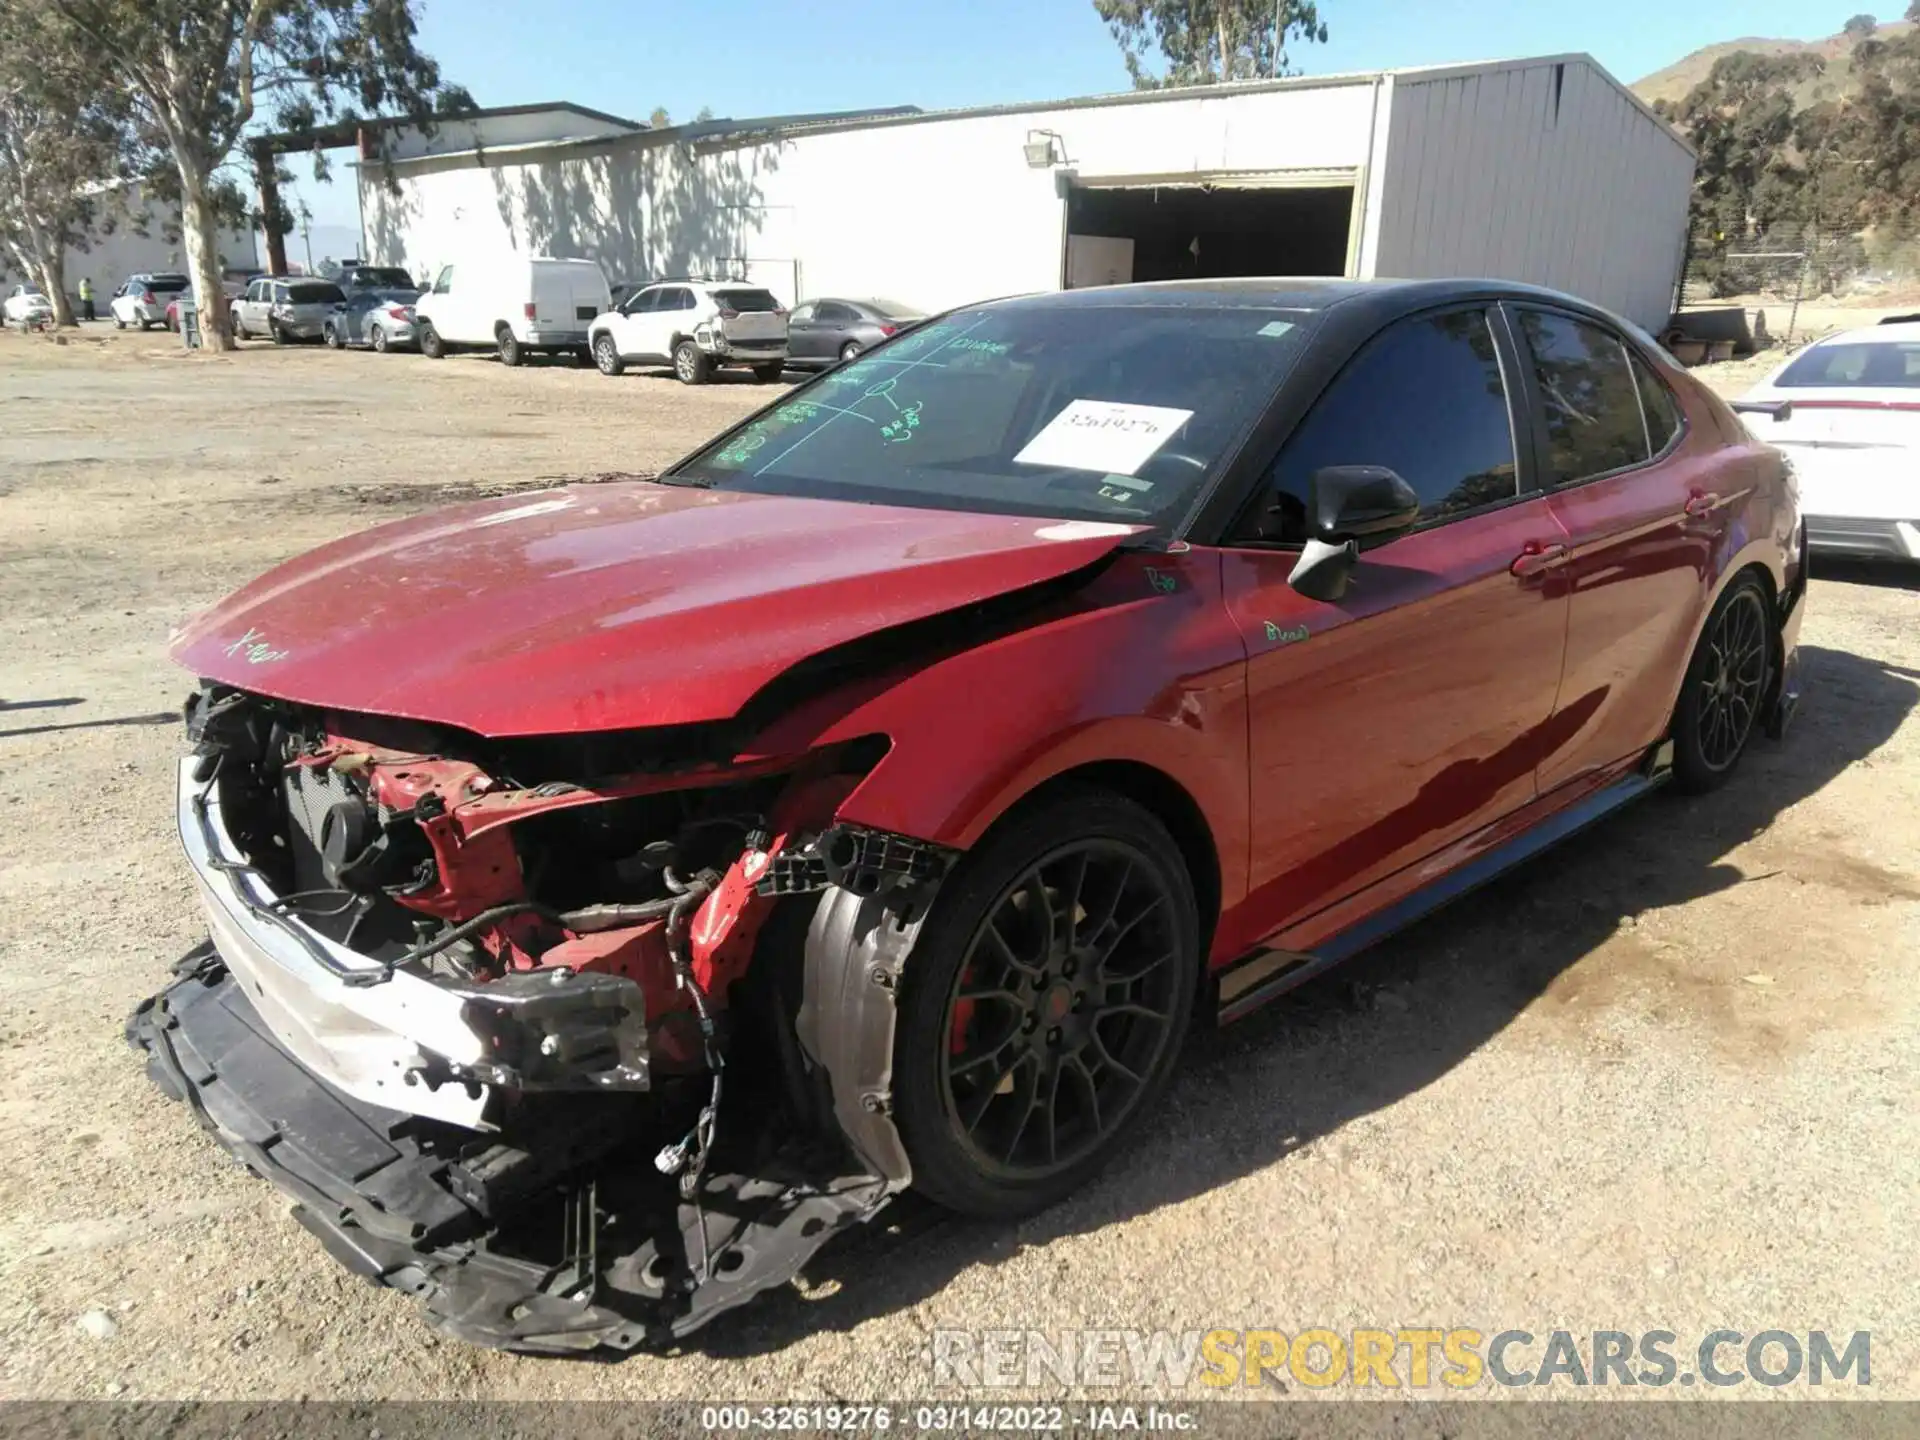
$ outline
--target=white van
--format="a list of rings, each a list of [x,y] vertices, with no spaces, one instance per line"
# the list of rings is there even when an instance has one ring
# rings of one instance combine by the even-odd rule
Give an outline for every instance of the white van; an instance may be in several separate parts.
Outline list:
[[[610,287],[598,264],[592,260],[510,256],[482,262],[465,261],[442,267],[429,290],[415,304],[417,334],[422,354],[437,359],[453,349],[494,349],[505,365],[517,365],[527,352],[573,352],[587,358],[590,322],[611,307]]]

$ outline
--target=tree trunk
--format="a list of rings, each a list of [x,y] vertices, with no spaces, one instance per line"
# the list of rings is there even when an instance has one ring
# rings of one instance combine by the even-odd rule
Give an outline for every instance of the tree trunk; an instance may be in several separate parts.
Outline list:
[[[64,251],[55,245],[50,252],[50,258],[46,255],[36,256],[36,278],[51,302],[54,310],[54,323],[56,327],[75,327],[77,323],[65,286]]]
[[[231,330],[231,320],[221,278],[214,209],[211,198],[211,166],[201,162],[201,158],[176,145],[174,155],[182,184],[181,215],[183,238],[203,342],[209,348],[229,350],[237,348]]]

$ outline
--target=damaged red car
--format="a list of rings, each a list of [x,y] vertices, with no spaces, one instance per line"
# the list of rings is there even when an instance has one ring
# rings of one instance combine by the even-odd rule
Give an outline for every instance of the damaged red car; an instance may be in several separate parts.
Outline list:
[[[248,1167],[295,1197],[297,1217],[344,1266],[420,1299],[434,1324],[470,1342],[542,1352],[666,1344],[773,1285],[907,1186],[970,1216],[1011,1217],[1057,1201],[1114,1154],[1168,1081],[1190,1022],[1236,1017],[1663,782],[1711,788],[1791,709],[1807,566],[1791,471],[1641,332],[1567,296],[1497,283],[1224,281],[1081,290],[954,311],[800,387],[651,481],[570,488],[473,504],[367,531],[283,565],[196,619],[173,649],[200,684],[188,705],[177,819],[211,933],[128,1025],[155,1078]]]

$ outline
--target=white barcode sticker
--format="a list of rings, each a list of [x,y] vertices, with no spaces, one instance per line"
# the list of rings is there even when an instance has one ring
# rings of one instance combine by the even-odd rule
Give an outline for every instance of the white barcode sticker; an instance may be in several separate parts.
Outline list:
[[[1070,402],[1013,458],[1017,463],[1059,466],[1131,477],[1194,414],[1190,410],[1094,400],[1080,399]]]

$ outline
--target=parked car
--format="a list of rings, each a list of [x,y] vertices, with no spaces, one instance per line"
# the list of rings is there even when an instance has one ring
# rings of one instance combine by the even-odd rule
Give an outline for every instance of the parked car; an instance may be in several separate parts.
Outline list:
[[[418,343],[423,354],[436,359],[455,349],[493,349],[503,364],[518,365],[528,353],[572,352],[586,357],[591,321],[610,307],[607,282],[596,261],[522,256],[444,266],[416,305]]]
[[[1005,1220],[1060,1200],[1123,1146],[1168,1080],[1193,1014],[1232,1020],[1660,785],[1712,790],[1793,706],[1806,579],[1802,526],[1785,463],[1639,331],[1577,299],[1502,282],[1231,281],[1074,290],[966,307],[880,345],[754,413],[649,481],[524,493],[378,527],[275,569],[187,625],[172,654],[195,677],[177,818],[212,935],[129,1022],[158,1082],[250,1167],[300,1198],[300,1221],[356,1272],[421,1298],[432,1321],[465,1340],[540,1352],[673,1341],[772,1285],[908,1184],[951,1210]]]
[[[182,292],[191,288],[187,275],[166,272],[142,273],[129,276],[115,292],[108,306],[117,329],[135,326],[143,330],[166,322],[166,305]]]
[[[345,292],[332,281],[295,277],[260,277],[251,282],[244,293],[231,307],[231,320],[235,336],[245,339],[265,334],[278,345],[297,339],[321,339],[335,306],[345,301]]]
[[[818,298],[796,306],[788,317],[788,363],[795,368],[813,368],[850,360],[867,349],[924,320],[920,312],[896,302],[875,299],[859,300]]]
[[[227,267],[223,269],[221,277],[222,293],[229,302],[239,299],[254,280],[266,276],[267,272],[262,267]]]
[[[1866,327],[1836,334],[1807,346],[1742,398],[1744,418],[1756,437],[1788,454],[1797,473],[1810,544],[1814,550],[1863,557],[1920,560],[1920,323]]]
[[[324,338],[330,347],[339,348],[366,345],[379,352],[415,344],[414,305],[421,292],[416,288],[378,289],[356,287],[349,290],[325,323]]]
[[[55,312],[52,303],[39,287],[31,284],[15,284],[0,305],[0,312],[5,322],[25,327],[46,325],[52,322]]]
[[[342,268],[336,280],[348,292],[358,289],[405,290],[419,293],[423,288],[404,267],[371,265],[357,262]]]
[[[628,363],[670,365],[683,384],[705,383],[719,367],[745,367],[762,381],[778,381],[787,360],[787,313],[767,289],[732,281],[679,280],[652,284],[630,295],[620,308],[595,317],[590,330],[593,360],[604,375],[619,376]]]

